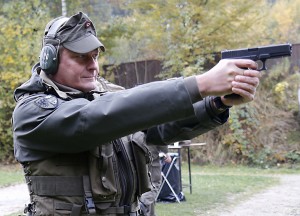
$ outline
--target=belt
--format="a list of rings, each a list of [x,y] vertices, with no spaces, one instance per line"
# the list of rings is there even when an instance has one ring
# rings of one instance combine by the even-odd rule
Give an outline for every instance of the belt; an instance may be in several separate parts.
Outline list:
[[[30,193],[41,196],[84,196],[85,200],[85,205],[78,205],[70,203],[56,203],[55,205],[56,209],[69,210],[75,213],[70,215],[74,216],[79,215],[81,211],[81,213],[95,214],[95,207],[92,199],[92,195],[90,185],[88,184],[89,180],[87,176],[50,176],[26,176],[26,181],[28,185]],[[110,207],[106,209],[100,210],[100,215],[105,215],[130,216],[136,216],[141,215],[136,211],[136,206],[122,206],[120,207]]]
[[[82,176],[58,176],[60,177],[52,176],[26,176],[26,181],[29,187],[30,194],[34,194],[42,196],[44,195],[49,196],[80,196],[84,195],[83,185],[83,181]]]
[[[96,213],[96,215],[116,216],[140,216],[140,215],[139,211],[131,212],[130,211],[130,206],[124,206],[122,207],[110,207],[106,209],[102,210],[100,210],[100,213]],[[56,203],[55,206],[56,209],[64,210],[68,210],[70,211],[74,210],[74,205],[70,203]],[[90,215],[85,211],[81,211],[81,212],[84,216],[85,214]],[[80,206],[75,206],[78,207]],[[82,205],[81,207],[83,207]]]

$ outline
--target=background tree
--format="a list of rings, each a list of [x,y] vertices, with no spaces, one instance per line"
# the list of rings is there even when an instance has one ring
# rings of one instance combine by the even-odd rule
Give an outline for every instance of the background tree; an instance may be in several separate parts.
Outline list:
[[[41,48],[44,29],[47,23],[53,18],[62,15],[61,4],[61,0],[48,1],[42,0],[27,0],[13,1],[1,0],[0,3],[1,8],[0,15],[0,57],[1,61],[0,70],[0,160],[9,163],[13,161],[13,143],[11,125],[11,118],[15,102],[13,98],[13,92],[15,88],[27,80],[28,80],[31,75],[31,69],[34,64],[38,62],[38,59]],[[77,8],[87,8],[83,5],[80,6],[81,1],[74,0],[76,1],[66,1],[67,7],[67,11],[72,15],[80,10]],[[98,7],[102,10],[106,10],[102,7]],[[92,4],[88,6],[92,9]]]
[[[185,76],[201,73],[207,69],[207,60],[212,59],[210,66],[214,64],[215,54],[225,49],[260,46],[274,43],[297,42],[299,25],[292,21],[298,19],[297,9],[300,1],[237,1],[233,0],[227,1],[192,1],[179,1],[175,0],[163,1],[154,0],[148,1],[131,1],[127,6],[131,11],[130,16],[125,19],[124,24],[130,31],[126,34],[126,27],[124,34],[130,38],[118,37],[115,43],[118,47],[113,47],[113,56],[119,58],[113,63],[151,59],[162,59],[165,67],[163,77],[170,77],[178,74]],[[232,109],[230,121],[227,125],[198,138],[208,143],[207,148],[202,152],[195,152],[195,160],[222,163],[226,161],[239,162],[264,166],[288,161],[290,157],[299,159],[299,136],[294,136],[299,129],[297,121],[292,114],[297,106],[297,100],[296,95],[299,78],[297,69],[290,69],[288,61],[281,64],[263,73],[263,80],[255,102],[244,106],[240,106]]]
[[[201,72],[204,62],[216,52],[223,49],[234,48],[254,44],[254,34],[260,35],[261,40],[266,37],[261,36],[263,31],[256,27],[257,23],[266,15],[263,13],[259,13],[258,8],[265,8],[266,1],[241,1],[233,0],[220,2],[216,0],[206,1],[193,0],[187,1],[170,0],[166,1],[152,0],[150,1],[141,0],[132,2],[126,6],[132,11],[131,16],[124,21],[124,25],[129,26],[129,29],[135,29],[134,33],[127,39],[122,37],[118,38],[120,49],[115,49],[114,56],[119,56],[123,53],[123,59],[128,58],[128,53],[136,52],[136,59],[154,58],[159,59],[163,59],[166,70],[164,75],[168,77],[172,76],[180,71],[182,75],[188,75]],[[123,48],[122,44],[133,49]],[[255,43],[259,43],[256,37]]]
[[[19,84],[27,80],[30,75],[30,71],[31,67],[36,60],[35,52],[40,49],[41,40],[40,40],[43,29],[39,22],[40,18],[46,16],[45,11],[39,1],[2,1],[0,16],[0,57],[1,61],[0,72],[0,159],[11,161],[13,157],[12,132],[11,129],[11,114],[14,106],[13,91]]]
[[[100,65],[107,64],[119,64],[124,62],[155,59],[161,60],[164,65],[164,70],[161,75],[162,79],[178,75],[185,76],[202,73],[210,67],[214,65],[221,50],[288,42],[295,43],[299,42],[299,12],[300,0],[279,0],[275,1],[263,0],[254,1],[238,0],[219,1],[215,0],[191,0],[187,1],[175,0],[105,0],[101,1],[93,0],[86,1],[74,0],[65,0],[68,17],[79,11],[87,13],[91,18],[96,26],[99,39],[104,43],[107,51],[100,59]],[[198,140],[207,142],[207,147],[202,151],[193,151],[195,161],[222,163],[230,161],[257,164],[274,164],[291,160],[300,162],[299,131],[297,119],[298,106],[296,93],[299,84],[299,68],[290,68],[289,61],[283,61],[266,72],[262,72],[263,78],[255,102],[232,109],[229,123],[218,129],[198,138]],[[38,57],[41,47],[41,40],[46,23],[53,18],[62,15],[61,0],[46,1],[42,0],[28,0],[12,1],[2,0],[0,15],[0,55],[1,59],[0,76],[0,159],[13,158],[13,150],[11,126],[11,113],[15,105],[12,97],[14,89],[30,77],[31,67],[38,61]],[[114,81],[112,76],[108,78]]]

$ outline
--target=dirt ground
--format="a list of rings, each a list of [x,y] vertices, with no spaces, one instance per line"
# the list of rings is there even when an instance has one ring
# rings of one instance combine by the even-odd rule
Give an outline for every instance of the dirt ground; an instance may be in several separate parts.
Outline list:
[[[201,216],[205,215],[224,216],[300,216],[300,175],[280,175],[280,184],[254,195],[253,196],[234,205],[221,206],[213,212],[202,213]],[[29,199],[27,189],[25,184],[22,184],[0,189],[0,216],[8,215],[18,211],[20,212],[24,207],[25,203],[28,203]]]
[[[280,184],[270,188],[258,193],[247,199],[239,202],[235,205],[223,206],[215,212],[206,215],[223,216],[300,216],[300,175],[280,175]]]
[[[26,184],[21,184],[17,185],[11,186],[4,188],[0,188],[0,216],[3,216],[11,214],[17,212],[23,211],[25,204],[28,204],[29,200],[28,190]]]

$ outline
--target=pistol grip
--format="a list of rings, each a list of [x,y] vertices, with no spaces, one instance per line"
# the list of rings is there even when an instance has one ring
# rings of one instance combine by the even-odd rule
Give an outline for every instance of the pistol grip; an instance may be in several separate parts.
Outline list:
[[[223,96],[226,98],[232,98],[233,99],[241,97],[240,95],[233,93],[231,94]]]

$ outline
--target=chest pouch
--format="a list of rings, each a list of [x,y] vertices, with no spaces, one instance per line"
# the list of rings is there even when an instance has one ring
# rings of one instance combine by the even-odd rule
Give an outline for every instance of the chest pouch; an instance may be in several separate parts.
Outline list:
[[[89,159],[89,172],[90,176],[91,188],[93,196],[94,203],[99,207],[104,209],[108,207],[115,201],[117,192],[116,184],[115,180],[116,170],[114,161],[113,144],[108,144],[106,145],[102,145],[96,148],[90,152]],[[97,203],[103,203],[98,206]]]
[[[146,144],[145,139],[144,133],[140,132],[138,132],[129,136],[122,138],[122,141],[126,144],[132,148],[132,153],[133,162],[135,166],[137,175],[137,195],[140,195],[139,196],[144,193],[151,190],[151,175],[149,171],[149,166],[151,163],[152,159],[151,154]]]

